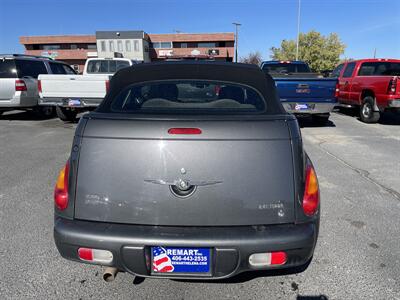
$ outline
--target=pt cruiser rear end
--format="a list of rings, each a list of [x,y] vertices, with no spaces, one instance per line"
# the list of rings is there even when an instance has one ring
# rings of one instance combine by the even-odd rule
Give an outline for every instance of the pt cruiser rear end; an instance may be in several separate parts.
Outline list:
[[[214,279],[227,278],[245,271],[289,269],[299,271],[310,262],[317,240],[319,224],[319,192],[317,178],[311,162],[303,148],[299,127],[295,117],[285,112],[277,96],[273,80],[256,67],[238,64],[203,62],[168,62],[153,64],[145,64],[121,70],[111,79],[109,92],[97,110],[82,117],[76,131],[69,160],[60,174],[55,188],[55,220],[54,237],[59,252],[65,258],[81,262],[108,266],[110,279],[119,271],[125,271],[138,276],[172,278]]]

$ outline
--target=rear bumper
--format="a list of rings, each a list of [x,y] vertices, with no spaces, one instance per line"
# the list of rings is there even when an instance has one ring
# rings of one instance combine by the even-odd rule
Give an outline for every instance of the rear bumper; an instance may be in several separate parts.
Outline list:
[[[0,99],[0,109],[3,108],[7,109],[10,108],[26,108],[36,106],[38,103],[38,99],[34,97],[27,97],[23,95],[20,95],[23,93],[19,92],[16,92],[14,96],[12,98],[8,99]]]
[[[301,102],[282,102],[282,104],[287,112],[295,114],[324,114],[332,112],[334,108],[337,104],[336,102],[331,103]],[[303,105],[306,104],[308,108],[302,108],[301,105]]]
[[[80,105],[69,105],[69,100],[71,99],[65,98],[39,98],[39,105],[48,106],[59,106],[80,109],[78,108],[92,107],[96,107],[102,102],[103,98],[79,98],[80,100]],[[73,99],[77,99],[75,98],[70,98]]]
[[[113,253],[113,262],[109,265],[132,274],[150,278],[150,246],[201,247],[211,248],[213,260],[211,276],[207,277],[191,275],[179,276],[164,276],[169,278],[220,279],[230,277],[245,271],[258,270],[275,270],[301,266],[305,265],[312,257],[318,234],[319,221],[295,225],[291,224],[267,226],[208,227],[174,227],[152,226],[129,225],[70,220],[59,217],[55,217],[54,238],[59,252],[66,259],[80,261],[77,254],[77,248],[84,247],[108,250]],[[255,268],[249,265],[248,260],[250,255],[254,253],[263,253],[273,251],[285,251],[288,256],[287,263],[279,267]]]

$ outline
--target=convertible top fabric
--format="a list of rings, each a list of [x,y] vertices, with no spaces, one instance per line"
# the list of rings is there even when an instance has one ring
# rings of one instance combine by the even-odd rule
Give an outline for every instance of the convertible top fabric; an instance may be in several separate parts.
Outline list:
[[[257,90],[265,99],[267,106],[266,114],[286,114],[277,94],[274,81],[270,75],[264,73],[258,66],[246,64],[203,61],[173,61],[169,62],[151,63],[138,64],[122,69],[115,74],[110,81],[110,89],[105,98],[96,111],[101,112],[110,112],[110,105],[114,98],[125,88],[133,84],[151,81],[172,80],[200,80],[221,81],[247,85]]]

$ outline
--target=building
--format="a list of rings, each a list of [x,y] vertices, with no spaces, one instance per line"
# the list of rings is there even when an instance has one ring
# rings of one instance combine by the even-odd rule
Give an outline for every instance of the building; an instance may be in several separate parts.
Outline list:
[[[214,33],[190,34],[186,33],[172,34],[148,34],[143,31],[97,31],[95,35],[72,35],[50,36],[24,36],[20,37],[20,43],[25,47],[25,54],[47,56],[67,62],[81,73],[87,57],[113,57],[116,53],[120,53],[125,57],[146,62],[170,59],[211,59],[227,61],[233,61],[234,53],[234,33]]]
[[[149,49],[150,40],[148,35],[143,31],[97,31],[96,36],[97,56],[106,58],[109,57],[113,57],[116,52],[122,54],[122,56],[134,60],[145,62],[150,62]]]

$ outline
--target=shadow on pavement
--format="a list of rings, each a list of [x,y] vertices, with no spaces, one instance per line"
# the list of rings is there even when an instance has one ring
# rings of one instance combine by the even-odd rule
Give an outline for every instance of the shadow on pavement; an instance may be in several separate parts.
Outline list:
[[[391,111],[382,113],[379,121],[378,124],[385,125],[400,125],[400,113],[390,112]],[[341,115],[357,118],[358,121],[362,122],[359,117],[359,114],[357,109],[353,108],[340,108],[340,110],[336,111],[335,112]]]
[[[311,127],[317,128],[320,127],[336,127],[335,123],[330,120],[329,120],[324,124],[314,122],[311,118],[305,117],[298,117],[298,121],[300,128]]]
[[[33,111],[7,111],[0,115],[0,120],[19,121],[38,121],[54,119],[56,117],[54,116],[53,116],[46,118],[40,116],[36,113]]]

